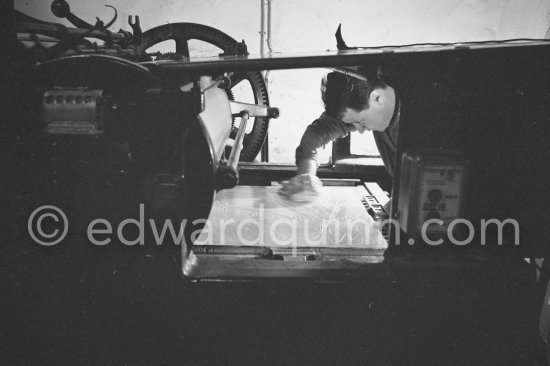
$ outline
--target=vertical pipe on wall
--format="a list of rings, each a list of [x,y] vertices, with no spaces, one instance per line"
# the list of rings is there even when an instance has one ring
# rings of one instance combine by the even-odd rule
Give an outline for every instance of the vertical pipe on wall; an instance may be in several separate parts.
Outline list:
[[[261,8],[261,20],[260,39],[260,53],[263,57],[264,53],[264,46],[265,40],[264,42],[265,36],[265,5],[264,0],[260,0]]]
[[[268,50],[269,54],[273,53],[271,45],[271,0],[267,0],[267,42]],[[262,146],[261,155],[261,159],[264,163],[269,161],[269,133],[266,137],[264,145]],[[264,74],[265,84],[266,82],[267,91],[269,94],[269,75],[270,71],[268,69]],[[264,8],[264,0],[262,0],[262,12]],[[264,18],[262,13],[262,23]],[[262,50],[263,48],[263,41],[262,43]]]
[[[272,55],[273,51],[271,44],[271,22],[272,18],[271,11],[271,4],[272,0],[267,0],[267,39],[268,53]],[[269,70],[265,72],[264,77],[267,85],[268,82]]]
[[[267,44],[269,52],[270,53],[274,52],[273,51],[271,45],[271,6],[272,0],[267,0]]]

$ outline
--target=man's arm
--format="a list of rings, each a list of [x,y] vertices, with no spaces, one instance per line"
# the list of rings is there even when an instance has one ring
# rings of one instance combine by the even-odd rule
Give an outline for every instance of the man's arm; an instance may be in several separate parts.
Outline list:
[[[296,156],[297,174],[316,174],[318,164],[317,159],[317,153],[318,149],[323,147],[328,143],[336,139],[345,135],[354,129],[353,125],[345,123],[338,119],[331,117],[324,112],[321,117],[308,126],[301,139],[300,144],[296,150]]]
[[[339,120],[324,114],[310,125],[309,125],[303,135],[299,146],[296,150],[296,155],[297,175],[289,181],[284,182],[279,192],[282,195],[287,197],[292,200],[299,201],[307,200],[319,194],[319,190],[322,184],[316,174],[318,165],[317,158],[317,150],[337,138],[346,135],[354,126],[348,125]]]
[[[317,160],[310,158],[305,158],[298,161],[297,162],[297,175],[304,174],[316,175],[316,173],[318,165]]]

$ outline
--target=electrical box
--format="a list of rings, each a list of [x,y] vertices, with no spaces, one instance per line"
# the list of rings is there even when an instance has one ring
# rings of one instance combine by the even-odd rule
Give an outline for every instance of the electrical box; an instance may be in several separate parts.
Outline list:
[[[398,219],[401,229],[410,236],[417,237],[424,235],[431,237],[441,237],[446,236],[449,224],[455,220],[461,218],[464,189],[465,173],[467,164],[464,158],[458,153],[433,149],[419,149],[406,151],[402,156],[398,209]]]

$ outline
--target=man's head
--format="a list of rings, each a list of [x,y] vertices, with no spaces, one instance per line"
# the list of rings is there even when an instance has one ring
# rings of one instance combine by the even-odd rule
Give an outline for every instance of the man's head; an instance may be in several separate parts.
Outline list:
[[[342,120],[343,122],[353,124],[358,131],[362,133],[366,130],[384,131],[390,123],[392,117],[395,105],[395,93],[393,89],[387,85],[377,77],[368,77],[368,81],[361,80],[338,72],[333,72],[328,74],[323,78],[321,87],[322,99],[324,103],[326,112],[334,117]]]

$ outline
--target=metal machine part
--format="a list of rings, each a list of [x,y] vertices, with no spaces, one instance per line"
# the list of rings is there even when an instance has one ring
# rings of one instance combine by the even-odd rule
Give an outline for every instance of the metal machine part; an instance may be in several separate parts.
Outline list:
[[[213,166],[216,178],[216,189],[220,190],[234,187],[239,182],[238,164],[242,157],[242,152],[245,146],[246,130],[250,119],[255,117],[274,118],[279,117],[279,108],[232,101],[226,90],[230,82],[227,76],[220,77],[214,80],[210,77],[203,75],[190,91],[200,93],[201,111],[198,115],[201,127],[208,142]],[[226,161],[228,143],[232,133],[234,138],[229,155]],[[232,117],[240,116],[240,123],[237,129],[232,124]]]
[[[239,180],[239,176],[237,167],[239,159],[243,146],[243,140],[248,119],[250,115],[250,111],[243,111],[241,114],[241,119],[237,135],[233,144],[230,155],[225,165],[220,166],[217,171],[216,180],[217,189],[232,188],[238,184]]]
[[[149,59],[147,55],[139,53],[135,46],[141,42],[140,35],[139,22],[133,23],[129,20],[135,34],[122,30],[115,32],[107,30],[117,18],[117,10],[112,6],[106,5],[115,11],[114,17],[106,24],[98,18],[93,25],[81,19],[71,12],[69,4],[63,0],[54,0],[51,5],[52,14],[60,18],[65,18],[77,28],[68,28],[60,24],[52,23],[39,20],[15,10],[18,40],[22,42],[26,49],[31,50],[35,58],[40,61],[46,61],[58,57],[79,54],[105,54],[140,61]],[[99,44],[91,40],[100,40],[105,44]],[[29,42],[33,42],[29,48]]]
[[[143,32],[142,43],[138,46],[138,50],[143,53],[156,44],[168,40],[175,40],[175,54],[183,56],[187,60],[192,59],[188,44],[190,40],[199,40],[213,45],[221,49],[224,55],[230,55],[239,50],[239,42],[223,32],[214,28],[205,25],[192,23],[176,23],[158,26]],[[259,106],[269,106],[269,98],[265,81],[260,70],[251,72],[241,72],[232,74],[230,78],[231,82],[231,88],[226,90],[228,96],[233,100],[231,90],[241,83],[252,92],[254,100],[250,101]],[[266,139],[269,123],[269,117],[259,115],[252,120],[252,129],[245,134],[243,148],[240,158],[241,161],[253,161],[260,151]],[[229,138],[236,139],[237,127],[233,126]]]
[[[43,118],[45,133],[53,134],[94,135],[99,135],[104,133],[105,105],[102,90],[91,90],[84,88],[68,89],[70,88],[64,88],[45,91],[43,98]]]
[[[466,166],[466,160],[456,153],[444,152],[437,150],[420,149],[404,152],[402,160],[402,167],[398,214],[398,218],[403,229],[407,234],[418,237],[424,234],[435,235],[439,237],[445,236],[450,223],[454,220],[461,218],[462,209],[464,177]],[[436,225],[425,225],[435,221]]]
[[[318,199],[305,205],[286,201],[277,195],[278,186],[247,186],[241,185],[229,190],[224,190],[216,194],[205,228],[190,246],[182,246],[183,273],[192,280],[209,281],[269,278],[314,278],[321,281],[330,280],[344,280],[352,278],[379,278],[387,275],[387,269],[382,263],[387,244],[378,224],[362,203],[365,197],[373,197],[376,202],[382,202],[386,197],[380,197],[380,201],[376,201],[381,189],[369,190],[373,184],[350,186],[346,184],[337,185],[333,182],[324,186]]]
[[[230,101],[230,106],[233,114],[240,114],[242,111],[247,110],[249,115],[253,117],[259,117],[278,118],[280,114],[279,109],[274,107],[269,107],[260,105]]]
[[[107,55],[136,62],[164,59],[166,55],[146,53],[150,47],[165,40],[172,39],[176,43],[175,54],[167,56],[171,59],[185,62],[190,59],[188,41],[193,40],[200,40],[220,48],[223,56],[242,55],[247,54],[245,41],[239,42],[221,31],[204,25],[191,23],[179,23],[157,26],[142,33],[139,16],[128,16],[128,22],[133,32],[122,31],[113,32],[108,29],[116,18],[117,14],[116,8],[114,18],[106,23],[98,18],[95,24],[91,24],[72,13],[69,4],[63,0],[54,0],[50,8],[56,17],[65,18],[77,28],[68,28],[62,25],[39,20],[16,11],[16,28],[18,39],[26,50],[38,61],[45,62],[68,56],[99,55]],[[240,161],[253,161],[260,151],[266,139],[269,117],[259,115],[251,121],[252,127],[245,136]],[[231,75],[231,83],[234,87],[239,84],[243,87],[251,89],[253,100],[242,101],[265,106],[269,106],[269,101],[266,84],[261,72],[243,72]],[[235,139],[237,129],[234,125],[229,137]],[[226,90],[230,99],[234,99],[230,88]],[[62,83],[55,86],[72,87],[81,85],[66,85]],[[94,40],[104,41],[98,44]]]
[[[236,170],[240,154],[242,149],[242,145],[247,123],[250,116],[250,112],[245,110],[246,111],[241,112],[241,119],[238,133],[233,146],[231,153],[227,162],[227,166],[232,169]]]

